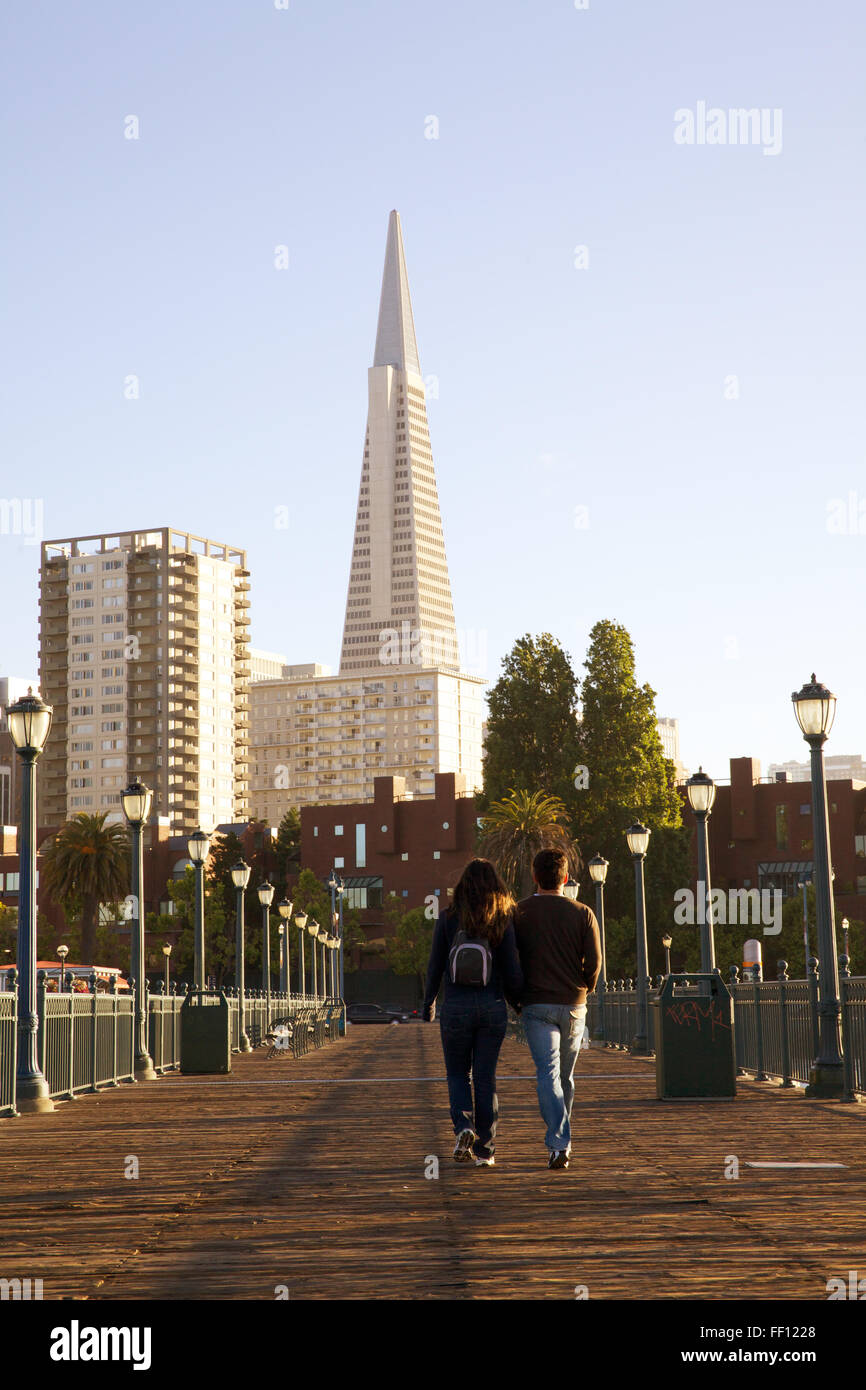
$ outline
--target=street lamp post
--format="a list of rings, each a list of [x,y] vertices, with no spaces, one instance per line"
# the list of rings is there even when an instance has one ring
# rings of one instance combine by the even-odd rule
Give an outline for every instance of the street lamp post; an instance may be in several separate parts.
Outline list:
[[[689,801],[697,822],[698,881],[697,885],[698,921],[700,929],[701,971],[707,975],[715,970],[715,960],[712,903],[710,881],[708,834],[708,821],[715,799],[716,787],[712,779],[700,769],[687,780],[686,787]],[[708,987],[708,981],[701,985],[705,991]]]
[[[251,1052],[251,1044],[245,1028],[245,990],[244,967],[244,894],[252,869],[242,859],[231,868],[232,880],[236,890],[236,962],[235,981],[238,998],[238,1027],[239,1051],[244,1053]]]
[[[595,886],[596,900],[596,915],[599,927],[601,954],[601,968],[596,989],[598,996],[598,1024],[593,1041],[606,1046],[605,1013],[606,975],[606,958],[604,912],[604,888],[609,864],[598,852],[588,863],[590,876]]]
[[[37,937],[36,922],[36,816],[35,793],[36,762],[44,747],[51,725],[53,710],[29,689],[27,695],[7,707],[8,730],[22,765],[21,812],[21,841],[19,847],[19,883],[17,953],[18,985],[17,992],[18,1046],[16,1076],[16,1107],[22,1113],[46,1113],[54,1110],[48,1086],[38,1063],[38,1025],[36,962]]]
[[[841,925],[843,936],[843,953],[846,959],[849,960],[849,921],[846,916],[842,918]]]
[[[290,921],[293,908],[293,902],[285,897],[278,905],[278,911],[280,918],[280,942],[281,946],[280,961],[280,991],[285,994],[290,993],[290,971],[289,967],[290,949]]]
[[[340,1012],[339,1026],[340,1036],[344,1036],[346,1031],[346,1023],[344,981],[345,948],[344,941],[344,896],[347,890],[341,877],[338,882],[338,910],[339,920],[338,924],[339,940],[339,987],[338,996],[341,1007]]]
[[[166,944],[162,947],[164,958],[164,990],[166,997],[169,993],[170,981],[170,959],[172,948],[171,944]]]
[[[645,903],[644,864],[651,830],[639,822],[633,825],[625,832],[629,850],[633,858],[635,874],[636,926],[637,950],[637,1025],[631,1048],[635,1055],[648,1055],[648,957]]]
[[[305,956],[304,935],[307,922],[307,914],[301,911],[294,915],[294,921],[299,933],[299,990],[302,1000],[305,1000],[306,990],[305,967]]]
[[[156,1080],[157,1074],[147,1051],[145,1029],[146,1021],[145,1016],[146,1000],[143,849],[143,830],[150,814],[153,792],[140,781],[134,779],[120,795],[124,814],[132,833],[132,860],[131,893],[133,906],[131,954],[132,972],[135,978],[135,1051],[134,1072],[136,1080]]]
[[[316,946],[316,941],[319,931],[319,925],[315,919],[310,919],[307,923],[307,931],[311,938],[311,951],[313,970],[313,993],[316,1004],[318,1005],[318,968]]]
[[[204,912],[204,870],[210,847],[210,837],[199,828],[188,839],[188,852],[195,871],[195,925],[194,948],[194,988],[199,991],[205,987],[205,935]]]
[[[841,1098],[844,1092],[843,1065],[841,1051],[841,1011],[831,869],[831,857],[823,747],[835,717],[836,698],[823,684],[817,683],[813,672],[811,682],[792,694],[795,714],[802,733],[810,748],[814,851],[814,871],[817,953],[819,960],[819,1049],[810,1071],[810,1081],[805,1093],[810,1098]]]
[[[665,975],[670,976],[670,950],[672,943],[672,935],[668,932],[663,935],[662,940],[662,944],[665,951]]]
[[[266,881],[258,887],[258,895],[263,912],[263,988],[265,992],[267,1027],[270,1028],[271,987],[270,962],[270,908],[274,894],[274,887]]]
[[[68,954],[69,947],[64,944],[59,946],[56,953],[61,962],[60,983],[60,992],[63,993],[65,989],[65,964]]]

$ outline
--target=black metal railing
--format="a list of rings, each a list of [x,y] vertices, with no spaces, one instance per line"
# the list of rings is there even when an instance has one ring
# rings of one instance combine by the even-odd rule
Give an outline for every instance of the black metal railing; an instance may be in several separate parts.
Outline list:
[[[107,992],[98,992],[95,973],[87,981],[90,993],[48,992],[46,972],[40,971],[37,978],[38,1060],[52,1099],[64,1099],[134,1081],[134,998],[130,992],[119,992],[114,979]],[[269,1002],[262,991],[247,991],[244,999],[245,1027],[253,1047],[268,1046],[273,1056],[282,1051],[297,1057],[340,1037],[344,1008],[342,1001],[272,991]],[[180,1067],[181,1009],[185,995],[174,986],[166,994],[162,982],[157,990],[146,997],[146,1044],[156,1072],[160,1075]],[[10,991],[0,991],[0,1116],[16,1115],[17,1003],[15,971],[9,975]],[[239,1012],[237,991],[226,989],[231,1014],[232,1048],[238,1052]],[[274,1043],[276,1025],[280,1025],[277,1047]]]
[[[109,992],[97,993],[97,976],[92,973],[88,982],[90,993],[61,992],[47,993],[45,971],[40,971],[37,978],[38,1046],[39,1063],[52,1098],[70,1098],[86,1090],[91,1092],[134,1078],[133,1035],[134,1002],[130,994],[120,994],[114,979]]]
[[[9,977],[10,991],[0,991],[0,1115],[15,1114],[17,1047],[17,995],[15,991],[17,972],[12,970]]]
[[[740,981],[738,967],[731,967],[729,988],[734,1000],[734,1031],[738,1074],[751,1074],[758,1080],[779,1079],[784,1086],[808,1082],[814,1058],[818,1055],[818,989],[817,962],[811,958],[807,980],[788,980],[784,963],[780,963],[778,979],[769,981]],[[840,960],[841,1021],[845,1092],[849,1098],[866,1091],[866,977],[851,977],[846,956]],[[599,1038],[601,1010],[598,992],[590,996],[587,1014],[591,1037],[607,1047],[629,1051],[637,1026],[637,998],[633,980],[611,980],[604,992],[604,1038]],[[648,1049],[653,1052],[655,1011],[650,1004],[658,990],[649,990]]]

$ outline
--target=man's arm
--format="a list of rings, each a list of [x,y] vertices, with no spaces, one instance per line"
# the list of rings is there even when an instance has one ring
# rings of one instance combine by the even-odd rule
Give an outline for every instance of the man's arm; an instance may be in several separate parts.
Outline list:
[[[583,956],[583,971],[588,993],[593,993],[601,970],[601,947],[599,927],[595,915],[588,907],[584,933]]]

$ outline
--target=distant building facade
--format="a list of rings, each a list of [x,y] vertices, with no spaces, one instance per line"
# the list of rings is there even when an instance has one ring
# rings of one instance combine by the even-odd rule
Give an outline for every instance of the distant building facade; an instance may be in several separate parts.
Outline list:
[[[798,884],[812,879],[814,865],[811,790],[799,782],[762,779],[759,761],[748,757],[730,759],[730,784],[718,783],[714,806],[708,822],[711,880],[713,888],[779,889],[786,899],[796,894]],[[828,807],[837,925],[842,916],[866,921],[866,786],[850,779],[832,781],[828,787]],[[686,802],[683,823],[694,825],[694,818]],[[693,835],[694,873],[696,869],[696,841]],[[685,788],[679,788],[685,801]]]
[[[851,780],[860,782],[866,787],[866,762],[861,755],[825,755],[825,769],[827,780]],[[811,767],[808,761],[801,762],[793,761],[769,764],[768,776],[775,781],[807,782],[811,781]]]
[[[301,812],[301,864],[325,882],[335,870],[345,882],[347,904],[367,914],[367,923],[382,922],[388,901],[395,899],[406,909],[427,905],[433,917],[446,905],[467,862],[474,856],[477,834],[477,811],[474,796],[467,794],[465,780],[453,773],[436,773],[431,796],[422,799],[408,798],[405,778],[377,776],[371,801],[329,806],[304,807]]]
[[[112,819],[123,818],[118,796],[128,781],[138,777],[154,790],[154,815],[167,817],[175,834],[245,817],[247,810],[247,754],[249,715],[249,579],[244,551],[167,527],[43,542],[41,567],[40,678],[42,697],[55,708],[52,728],[40,764],[40,819],[56,826],[77,812],[107,812]]]

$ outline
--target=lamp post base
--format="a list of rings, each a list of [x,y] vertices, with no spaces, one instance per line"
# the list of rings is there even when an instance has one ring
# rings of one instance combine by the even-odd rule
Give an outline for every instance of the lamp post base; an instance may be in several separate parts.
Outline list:
[[[250,1053],[252,1050],[251,1044],[248,1036],[244,1032],[239,1039],[239,1053]]]
[[[647,1040],[645,1036],[636,1035],[633,1039],[629,1051],[634,1055],[646,1056],[650,1055]]]
[[[50,1098],[46,1081],[41,1077],[35,1080],[29,1080],[17,1083],[15,1104],[18,1114],[52,1113],[55,1109],[54,1101]]]
[[[807,1098],[843,1100],[845,1089],[842,1063],[828,1063],[816,1061],[811,1065],[809,1083],[804,1091]]]
[[[154,1068],[152,1060],[147,1054],[135,1058],[134,1067],[134,1076],[136,1081],[149,1081],[158,1079],[158,1075]]]

